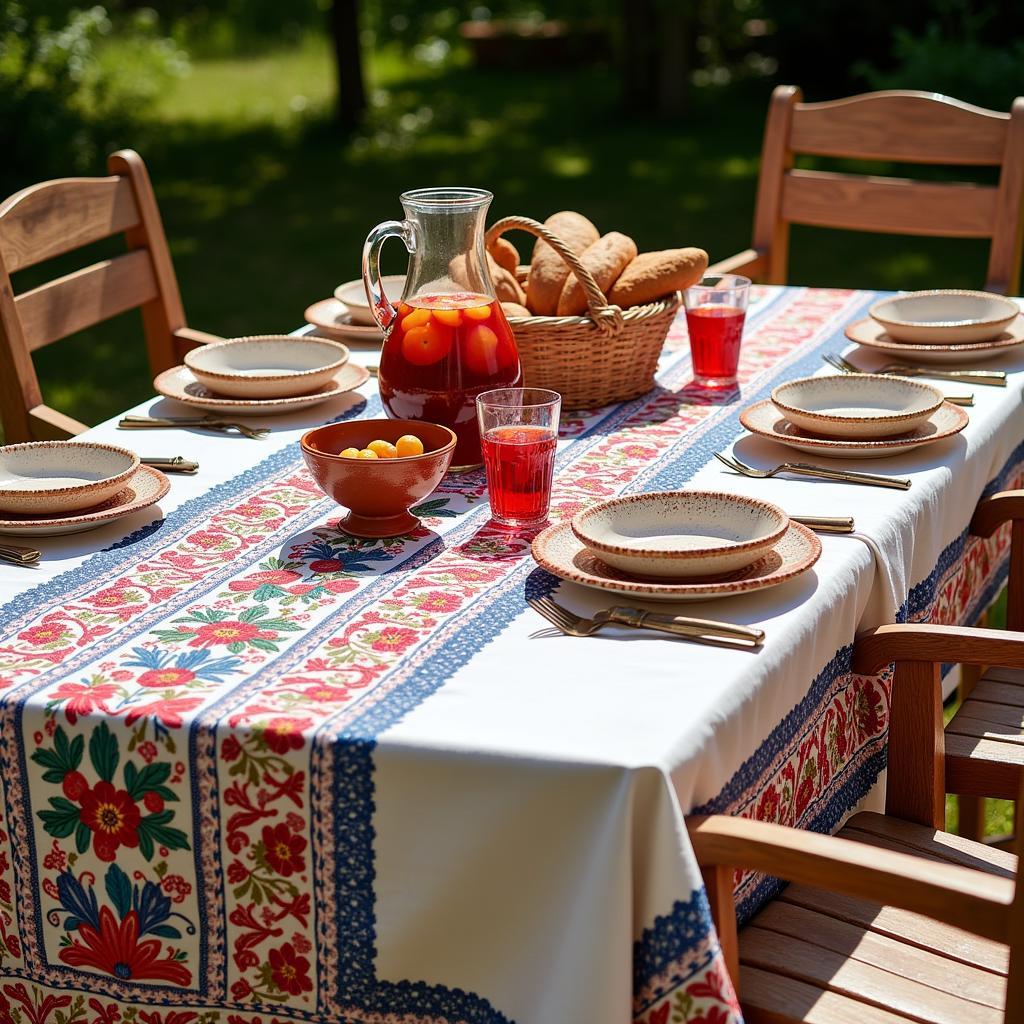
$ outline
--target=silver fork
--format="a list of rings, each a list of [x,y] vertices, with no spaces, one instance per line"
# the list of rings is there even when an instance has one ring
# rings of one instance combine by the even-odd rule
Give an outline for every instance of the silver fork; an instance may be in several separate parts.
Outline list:
[[[605,625],[616,624],[659,631],[705,643],[725,643],[757,648],[763,643],[765,635],[763,630],[750,627],[680,616],[656,614],[642,609],[618,606],[599,611],[591,618],[584,618],[569,611],[548,598],[528,598],[529,605],[562,632],[567,635],[579,637],[588,636]]]
[[[243,436],[254,439],[264,439],[270,432],[270,428],[255,428],[241,422],[219,419],[215,417],[164,418],[130,415],[122,418],[118,423],[118,427],[124,429],[139,429],[173,427],[197,427],[222,432],[238,431]]]
[[[1007,382],[1006,372],[993,370],[953,369],[940,370],[930,367],[921,367],[895,362],[886,364],[874,371],[863,370],[841,355],[824,354],[823,359],[835,368],[849,373],[876,373],[950,380],[981,385],[1005,387]]]
[[[849,375],[866,374],[873,371],[861,370],[839,356],[832,356],[824,353],[823,358],[825,362],[842,373]],[[963,394],[945,394],[945,400],[956,405],[966,407],[974,407],[974,396],[972,392]],[[904,376],[916,376],[912,374],[904,374]]]
[[[769,470],[760,470],[743,463],[734,454],[731,459],[719,453],[714,453],[716,459],[735,472],[748,477],[761,479],[773,477],[781,473],[790,473],[795,475],[905,490],[910,488],[912,482],[908,479],[883,476],[869,473],[843,470],[838,470],[802,463],[783,463]]]

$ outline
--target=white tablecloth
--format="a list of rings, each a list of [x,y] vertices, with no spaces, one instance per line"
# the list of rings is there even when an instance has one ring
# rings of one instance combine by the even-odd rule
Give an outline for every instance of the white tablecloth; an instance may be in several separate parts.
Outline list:
[[[908,493],[797,479],[747,480],[709,458],[732,444],[745,461],[767,466],[787,458],[785,450],[742,434],[737,411],[781,380],[822,370],[820,352],[848,349],[841,328],[865,310],[873,293],[761,288],[745,338],[740,399],[708,406],[691,387],[683,328],[673,331],[655,393],[628,405],[566,419],[553,510],[560,516],[607,494],[688,486],[761,496],[796,514],[855,515],[855,536],[826,536],[815,570],[774,590],[685,608],[686,612],[763,626],[768,640],[758,653],[691,645],[649,632],[610,632],[589,640],[531,636],[546,624],[524,603],[525,593],[548,593],[580,613],[610,604],[599,594],[553,580],[528,558],[528,545],[489,530],[481,475],[451,478],[438,493],[420,534],[398,546],[346,545],[330,527],[338,509],[312,492],[294,444],[305,428],[343,414],[379,415],[372,384],[349,400],[277,420],[266,442],[183,431],[126,434],[107,422],[86,436],[201,461],[199,476],[175,476],[159,511],[84,535],[40,541],[45,560],[37,571],[0,565],[0,682],[5,687],[3,772],[9,854],[0,853],[0,916],[16,939],[3,964],[6,980],[55,995],[71,989],[149,1013],[160,1003],[238,1024],[276,1019],[562,1021],[661,1023],[717,1011],[735,1017],[682,820],[684,812],[722,810],[829,831],[870,792],[884,767],[886,684],[848,674],[849,647],[857,629],[904,617],[966,622],[994,598],[1003,572],[1005,537],[984,545],[965,536],[978,497],[1020,480],[1024,359],[1006,356],[990,365],[1012,371],[1007,389],[979,388],[963,435],[898,458],[843,465],[913,478]],[[139,887],[151,882],[188,919],[153,957],[183,966],[152,975],[118,973],[110,956],[61,953],[85,942],[65,875],[129,919],[93,834],[59,836],[39,813],[69,791],[66,763],[47,781],[31,752],[82,735],[81,782],[103,798],[92,736],[106,722],[120,750],[115,789],[126,761],[168,763],[176,819],[188,845],[146,852],[124,836],[115,861]],[[736,887],[740,913],[749,914],[773,891],[773,881],[746,875]],[[238,660],[201,686],[180,673],[199,673],[214,658]],[[231,640],[214,635],[226,618],[253,626]],[[70,785],[76,823],[89,813],[75,778]],[[132,411],[180,412],[159,400]],[[263,779],[255,756],[279,758]]]

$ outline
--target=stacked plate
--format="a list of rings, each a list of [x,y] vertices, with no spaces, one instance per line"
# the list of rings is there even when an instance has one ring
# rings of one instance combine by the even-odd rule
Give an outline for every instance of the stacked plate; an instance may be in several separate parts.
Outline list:
[[[809,529],[791,521],[778,507],[756,499],[723,493],[694,491],[639,494],[610,500],[589,508],[569,522],[548,527],[533,542],[532,553],[539,565],[558,577],[591,588],[634,599],[660,601],[688,601],[709,600],[762,589],[788,581],[811,568],[821,553],[821,543]]]
[[[852,341],[905,361],[970,365],[974,362],[988,360],[1024,345],[1024,319],[1016,302],[994,293],[959,290],[932,290],[892,296],[875,303],[869,311],[869,317],[849,325],[845,333]]]
[[[362,278],[337,286],[332,298],[323,299],[309,306],[305,312],[305,320],[314,326],[319,334],[327,338],[366,344],[379,345],[381,338],[381,332],[375,321],[366,296]],[[386,296],[395,303],[402,296],[405,285],[405,275],[385,275],[381,280]]]
[[[211,413],[248,414],[279,414],[298,410],[342,395],[362,385],[370,376],[364,367],[349,362],[349,349],[339,342],[313,337],[277,336],[255,336],[224,341],[200,347],[186,354],[184,365],[171,368],[154,379],[154,388],[162,395]]]
[[[774,389],[770,400],[759,402],[740,413],[740,422],[749,431],[803,452],[833,457],[864,458],[892,456],[954,435],[965,427],[969,418],[962,408],[947,402],[939,389],[915,380],[885,375],[848,374],[805,378],[785,383]]]
[[[0,447],[0,533],[42,536],[81,532],[119,519],[156,503],[168,493],[170,483],[160,471],[140,464],[139,456],[129,450],[110,445],[75,441],[45,441]]]

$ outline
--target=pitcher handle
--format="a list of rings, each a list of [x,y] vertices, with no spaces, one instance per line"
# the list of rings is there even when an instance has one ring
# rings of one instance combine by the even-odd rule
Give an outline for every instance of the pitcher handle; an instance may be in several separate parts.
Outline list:
[[[398,310],[391,303],[384,292],[380,273],[379,260],[381,247],[386,239],[393,236],[401,238],[408,252],[413,255],[415,248],[415,228],[411,221],[392,221],[383,222],[372,229],[368,235],[363,249],[362,260],[362,274],[366,296],[372,313],[381,330],[386,333],[398,314]]]

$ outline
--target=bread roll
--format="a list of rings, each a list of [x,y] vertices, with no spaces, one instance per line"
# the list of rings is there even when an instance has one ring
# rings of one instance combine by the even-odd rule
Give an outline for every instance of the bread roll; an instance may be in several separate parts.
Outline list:
[[[489,274],[495,290],[495,297],[500,301],[515,302],[525,306],[525,294],[515,277],[496,263],[490,253],[485,254]],[[476,275],[470,275],[467,271],[467,263],[465,254],[459,254],[449,262],[449,275],[454,283],[468,290],[475,290],[483,286]]]
[[[514,276],[519,263],[519,255],[515,246],[509,241],[503,237],[497,237],[486,248],[496,263]]]
[[[631,238],[618,232],[610,232],[602,237],[582,253],[580,261],[593,277],[598,286],[606,295],[627,266],[637,255],[637,246]],[[557,316],[581,315],[587,311],[587,299],[585,291],[575,275],[571,275],[565,283],[557,305]]]
[[[501,302],[510,302],[525,306],[526,302],[525,293],[513,273],[498,265],[488,253],[488,267],[495,290],[495,296]]]
[[[501,302],[501,306],[503,311],[507,317],[528,317],[532,315],[528,308],[516,302]]]
[[[559,298],[570,272],[569,267],[558,253],[542,239],[537,239],[533,251],[526,291],[526,304],[533,313],[540,315],[555,315]],[[600,235],[596,227],[584,216],[572,211],[562,211],[552,215],[543,223],[578,255],[599,240]]]
[[[652,302],[672,292],[685,289],[700,280],[708,265],[708,254],[700,248],[689,247],[640,254],[631,261],[616,281],[608,294],[609,302],[624,307]]]

